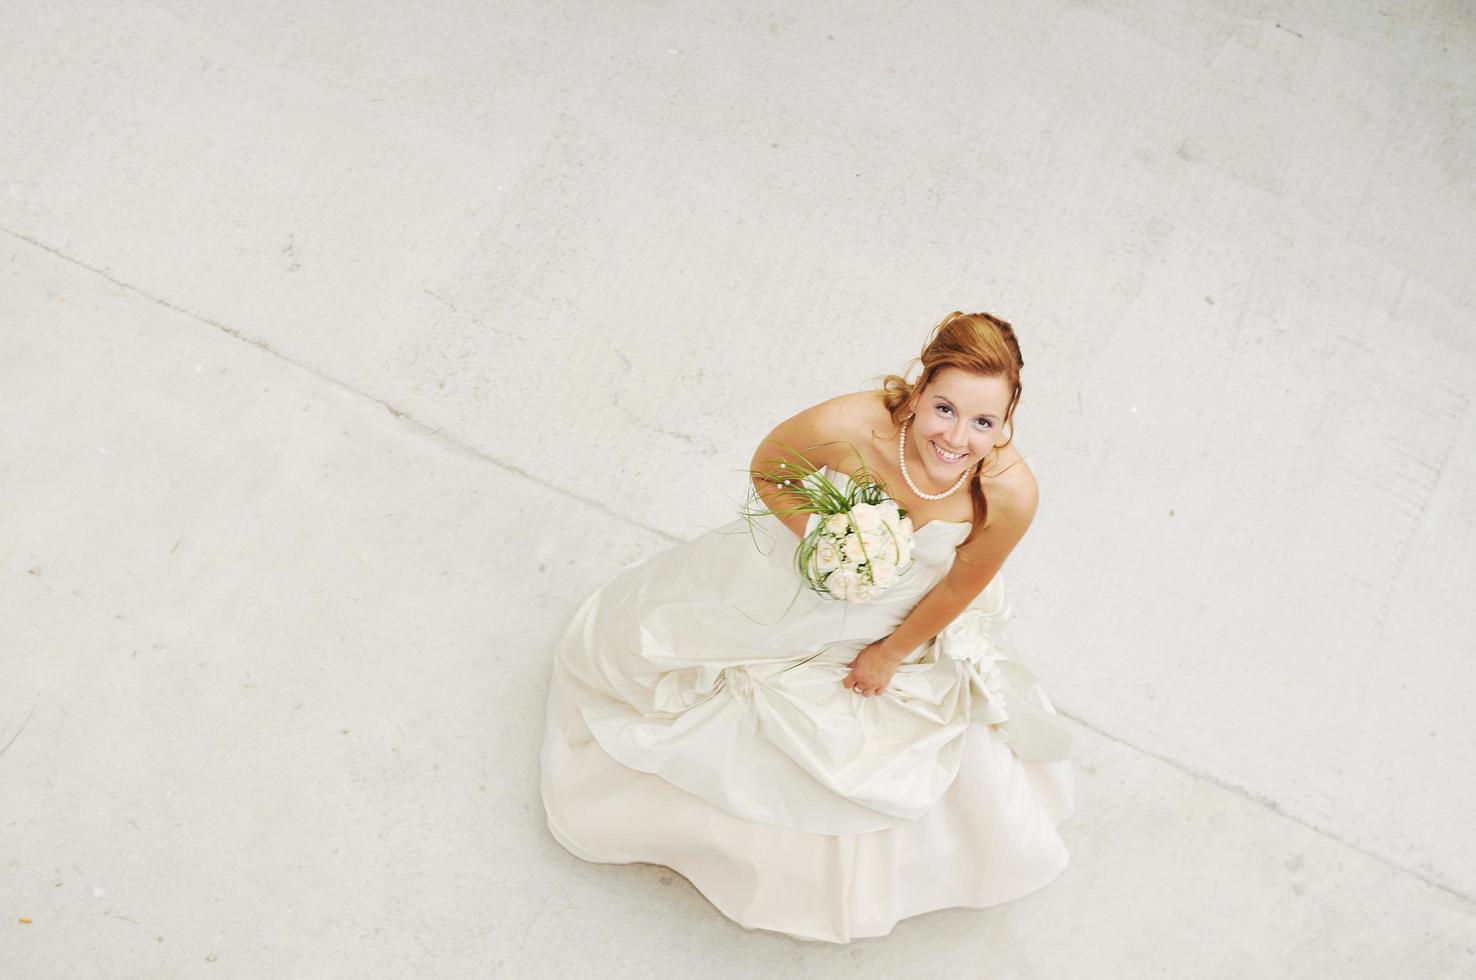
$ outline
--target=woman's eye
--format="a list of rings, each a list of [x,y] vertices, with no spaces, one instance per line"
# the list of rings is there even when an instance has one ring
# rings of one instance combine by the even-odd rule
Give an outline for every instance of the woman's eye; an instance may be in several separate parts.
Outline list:
[[[947,412],[951,414],[951,409],[945,405],[940,404],[936,406],[937,411],[942,412]],[[976,420],[983,423],[986,429],[992,428],[992,423],[987,419],[980,419]]]

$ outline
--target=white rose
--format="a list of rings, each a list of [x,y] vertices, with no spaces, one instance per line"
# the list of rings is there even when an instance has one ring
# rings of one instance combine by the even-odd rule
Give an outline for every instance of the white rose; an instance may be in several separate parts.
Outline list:
[[[898,555],[899,546],[892,533],[883,527],[863,535],[863,542],[867,549],[868,555],[873,558],[883,558],[895,563],[899,560]]]
[[[847,517],[844,513],[836,513],[828,516],[824,522],[825,531],[830,534],[838,538],[844,537],[848,531],[850,527]]]
[[[876,559],[869,566],[873,584],[880,589],[887,588],[896,581],[897,573],[897,567],[893,562],[882,559]]]
[[[882,522],[882,513],[878,505],[861,502],[853,506],[850,511],[851,518],[862,532],[873,531],[880,527]]]
[[[899,519],[899,530],[902,535],[910,539],[914,529],[912,520],[910,516],[905,516]]]
[[[841,566],[841,555],[839,547],[833,541],[823,538],[818,543],[811,557],[812,570],[824,574],[835,570]]]
[[[863,552],[861,539],[856,533],[852,532],[843,539],[841,545],[844,559],[847,563],[856,564],[866,561],[866,556]]]
[[[829,574],[824,580],[823,584],[828,592],[836,598],[848,599],[861,583],[854,569],[841,568]]]

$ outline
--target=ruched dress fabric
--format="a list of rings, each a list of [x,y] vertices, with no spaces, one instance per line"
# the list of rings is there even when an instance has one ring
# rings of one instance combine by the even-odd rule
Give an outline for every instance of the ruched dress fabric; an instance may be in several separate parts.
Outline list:
[[[991,907],[1048,885],[1068,866],[1068,852],[1056,826],[1073,811],[1072,732],[1008,640],[1009,600],[1001,573],[939,636],[909,652],[883,695],[862,697],[841,685],[859,649],[890,634],[949,569],[972,524],[931,520],[914,533],[913,568],[868,603],[850,603],[821,597],[803,585],[794,567],[798,538],[772,514],[732,522],[624,568],[581,603],[555,649],[541,760],[541,791],[552,836],[586,862],[659,864],[683,874],[719,911],[746,928],[781,932],[799,939],[838,942],[888,934],[903,918],[947,907]],[[827,468],[830,478],[843,486],[849,478]]]

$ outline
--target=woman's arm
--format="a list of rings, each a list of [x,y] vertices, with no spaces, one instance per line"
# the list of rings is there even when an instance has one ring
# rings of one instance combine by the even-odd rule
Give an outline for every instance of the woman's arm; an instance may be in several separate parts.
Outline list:
[[[848,438],[846,427],[851,417],[846,405],[846,396],[839,396],[813,406],[782,422],[759,444],[751,462],[751,470],[773,471],[779,462],[792,462],[791,451],[798,451],[817,468],[837,465],[837,449],[841,441]],[[772,513],[807,503],[806,498],[760,476],[752,475],[751,481],[757,493]],[[777,518],[802,538],[810,516],[806,513],[782,515],[776,513]]]
[[[992,580],[1032,522],[1038,504],[1038,495],[1035,482],[1031,480],[1020,485],[1019,491],[997,501],[991,501],[991,519],[989,527],[972,541],[958,550],[956,559],[948,574],[923,597],[898,627],[880,643],[881,650],[899,662],[918,646],[928,642],[949,625]]]

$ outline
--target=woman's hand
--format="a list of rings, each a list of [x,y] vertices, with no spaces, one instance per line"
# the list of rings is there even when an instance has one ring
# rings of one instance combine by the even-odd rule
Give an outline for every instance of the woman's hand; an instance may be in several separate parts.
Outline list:
[[[849,665],[852,669],[843,681],[843,686],[865,696],[883,694],[900,664],[900,659],[884,646],[884,640],[879,640],[865,646]]]

